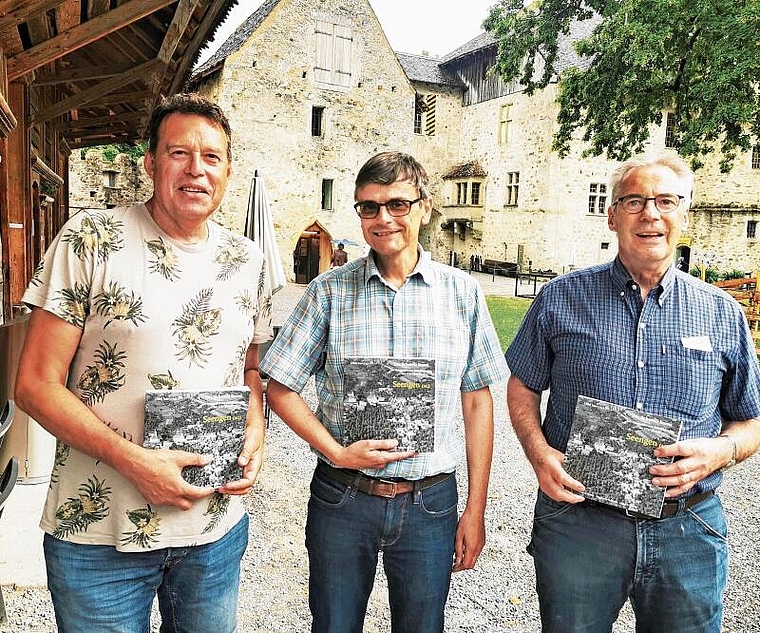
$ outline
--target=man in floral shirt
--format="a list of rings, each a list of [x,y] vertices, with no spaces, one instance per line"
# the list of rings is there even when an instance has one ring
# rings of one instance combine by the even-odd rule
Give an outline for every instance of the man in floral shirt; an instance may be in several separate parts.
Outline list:
[[[231,168],[230,127],[218,105],[190,93],[165,99],[152,114],[145,168],[154,183],[154,195],[145,203],[117,209],[81,212],[69,220],[46,253],[23,299],[33,309],[16,385],[17,403],[58,439],[56,458],[42,521],[48,580],[60,631],[148,631],[152,601],[157,594],[165,631],[235,631],[240,560],[247,544],[247,519],[240,498],[250,490],[261,465],[264,424],[258,365],[258,344],[271,339],[271,292],[266,281],[263,253],[257,246],[208,219],[222,202]],[[240,463],[244,477],[217,490],[192,486],[181,477],[183,467],[209,463],[207,455],[142,448],[145,390],[159,388],[208,389],[245,384],[252,390]]]

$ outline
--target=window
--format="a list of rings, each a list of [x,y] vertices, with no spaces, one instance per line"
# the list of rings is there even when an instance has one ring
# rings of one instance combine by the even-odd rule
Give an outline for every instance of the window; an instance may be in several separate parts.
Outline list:
[[[320,137],[324,135],[324,127],[323,123],[324,119],[324,112],[325,108],[320,106],[312,106],[311,129],[311,134],[315,137]]]
[[[460,181],[455,183],[456,189],[456,205],[468,205],[481,206],[481,192],[482,182]]]
[[[322,179],[321,208],[324,210],[333,210],[333,179]]]
[[[349,87],[351,82],[351,58],[352,38],[351,27],[320,20],[316,24],[316,40],[315,81],[334,86]]]
[[[456,182],[457,192],[457,204],[462,205],[467,204],[467,200],[468,182]]]
[[[435,132],[436,95],[432,94],[424,95],[416,92],[415,97],[414,133],[429,136],[433,136]]]
[[[747,223],[747,238],[752,239],[756,239],[757,220],[749,220]]]
[[[506,206],[518,206],[519,188],[519,182],[520,176],[519,172],[508,172],[507,175],[506,200]]]
[[[498,144],[507,144],[510,140],[511,109],[511,103],[500,106],[499,117]]]
[[[607,206],[607,185],[603,183],[590,183],[589,188],[588,209],[588,213],[593,214],[604,214]]]
[[[752,149],[751,162],[751,169],[760,169],[760,145],[754,145]]]
[[[671,148],[675,147],[675,116],[673,112],[667,113],[665,134],[665,138],[664,143],[665,147]]]

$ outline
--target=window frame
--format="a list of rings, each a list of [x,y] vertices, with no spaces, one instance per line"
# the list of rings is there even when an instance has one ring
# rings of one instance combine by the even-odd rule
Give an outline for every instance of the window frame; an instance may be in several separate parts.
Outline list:
[[[605,215],[608,206],[607,199],[607,183],[597,182],[590,182],[589,185],[588,204],[587,213],[594,216]]]
[[[506,172],[507,177],[505,191],[506,194],[505,199],[505,206],[510,207],[517,207],[519,204],[520,173],[520,171],[512,171],[510,172]]]
[[[324,211],[333,211],[335,207],[334,204],[334,179],[323,178],[321,185],[321,209]]]

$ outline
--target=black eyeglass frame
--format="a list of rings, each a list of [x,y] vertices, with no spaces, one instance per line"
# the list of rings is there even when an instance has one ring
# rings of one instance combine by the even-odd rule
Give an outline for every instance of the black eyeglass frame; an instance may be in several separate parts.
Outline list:
[[[385,207],[389,214],[393,217],[403,217],[409,214],[413,205],[425,199],[425,196],[421,196],[416,199],[412,200],[397,198],[390,199],[383,203],[379,203],[374,201],[358,201],[353,206],[358,216],[363,219],[373,219],[378,215],[382,207]],[[388,205],[393,202],[402,202],[408,205],[405,212],[402,213],[394,212]],[[363,214],[360,210],[361,206],[368,205],[377,205],[376,211],[371,215]]]
[[[619,202],[626,213],[633,215],[641,213],[646,207],[647,202],[651,200],[659,212],[667,214],[677,210],[681,207],[681,203],[686,197],[682,195],[666,193],[667,194],[659,194],[654,197],[647,197],[637,194],[632,194],[620,197],[615,202],[616,206]],[[656,200],[664,197],[678,197],[678,204],[672,209],[661,209]],[[636,211],[631,211],[625,208],[625,203],[627,199],[633,199],[643,200],[643,204],[640,210]]]

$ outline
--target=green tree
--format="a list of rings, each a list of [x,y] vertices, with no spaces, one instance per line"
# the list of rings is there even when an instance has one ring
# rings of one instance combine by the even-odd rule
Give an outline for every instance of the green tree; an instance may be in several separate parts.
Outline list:
[[[148,147],[148,142],[144,141],[138,144],[121,143],[99,146],[91,148],[83,148],[80,152],[81,159],[85,159],[86,152],[90,149],[96,149],[100,150],[103,156],[107,161],[112,162],[119,153],[123,153],[127,154],[133,163],[137,163],[138,159],[144,156],[144,154]]]
[[[642,150],[652,124],[661,124],[664,109],[675,114],[674,143],[681,155],[689,158],[695,168],[702,166],[704,157],[717,149],[721,152],[721,171],[730,171],[738,151],[747,151],[760,137],[760,0],[540,0],[527,8],[521,0],[498,0],[483,25],[499,42],[496,70],[507,83],[518,80],[529,94],[553,81],[561,71],[558,98],[560,108],[553,148],[562,156],[567,155],[575,130],[582,129],[586,156],[606,153],[610,159],[623,160]],[[558,54],[574,23],[587,21],[593,28],[589,36],[575,42],[575,50],[587,62],[562,70]]]

